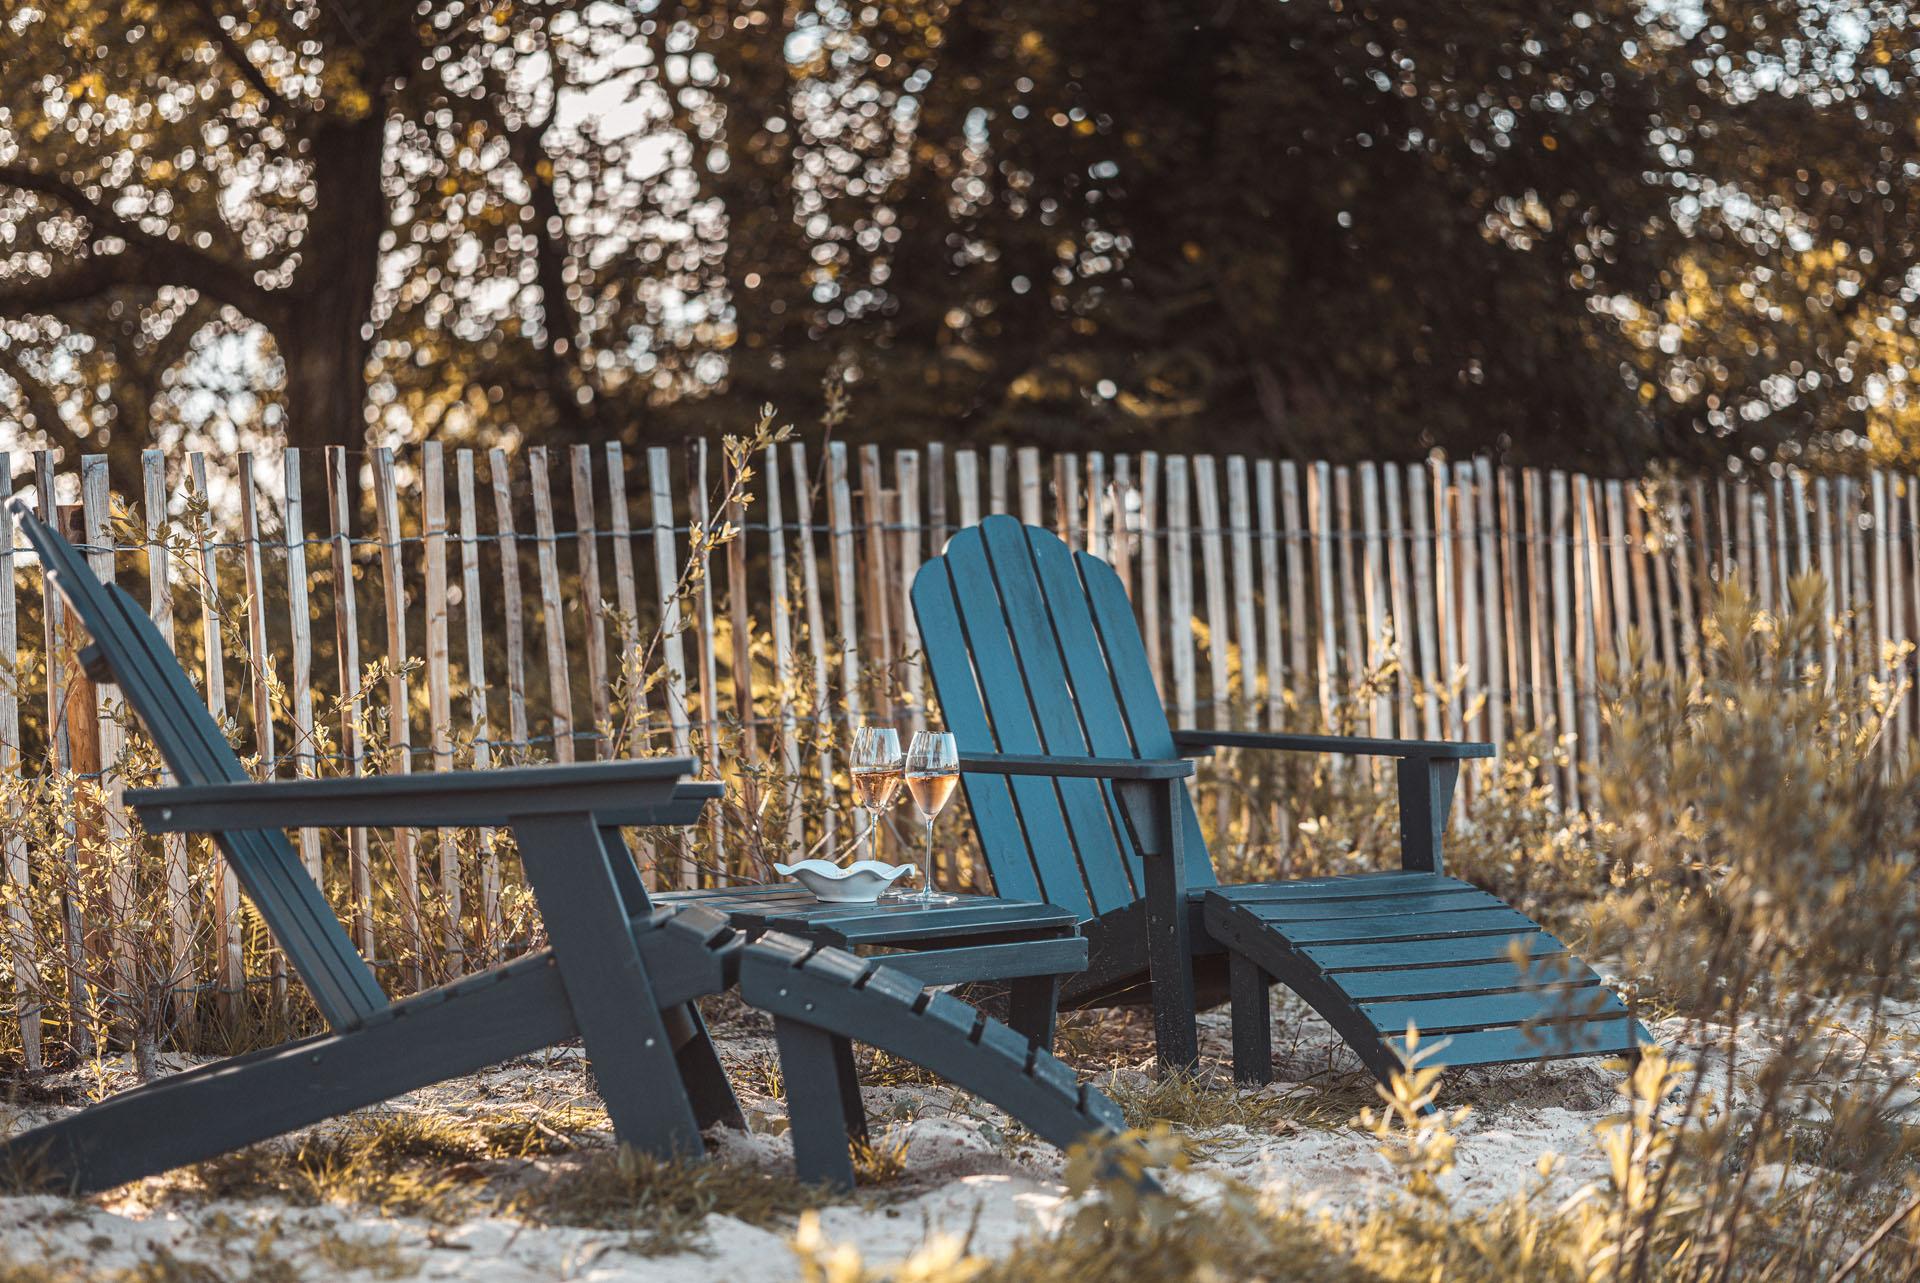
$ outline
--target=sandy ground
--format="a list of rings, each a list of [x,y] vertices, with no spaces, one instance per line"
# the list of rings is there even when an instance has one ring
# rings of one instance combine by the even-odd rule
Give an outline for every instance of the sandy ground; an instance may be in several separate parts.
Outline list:
[[[92,1274],[165,1259],[207,1267],[220,1279],[625,1280],[783,1280],[799,1276],[789,1246],[793,1217],[758,1227],[724,1215],[709,1215],[690,1248],[661,1255],[646,1234],[537,1224],[481,1201],[452,1221],[268,1197],[236,1201],[205,1197],[180,1183],[155,1181],[89,1200],[36,1197],[0,1198],[0,1262],[68,1262]],[[877,1135],[904,1147],[902,1175],[820,1213],[828,1240],[853,1244],[872,1265],[902,1259],[936,1234],[964,1236],[973,1250],[993,1254],[1054,1222],[1066,1207],[1059,1154],[1020,1135],[995,1111],[943,1085],[870,1085],[866,1097]],[[1377,1141],[1349,1121],[1371,1094],[1352,1059],[1317,1018],[1280,1003],[1278,1068],[1287,1079],[1264,1090],[1283,1104],[1258,1125],[1188,1129],[1202,1155],[1177,1184],[1203,1197],[1222,1174],[1325,1208],[1349,1207],[1397,1194]],[[1448,1103],[1471,1102],[1447,1191],[1465,1210],[1496,1203],[1539,1181],[1537,1162],[1546,1151],[1562,1157],[1549,1191],[1557,1197],[1605,1175],[1592,1131],[1618,1107],[1617,1076],[1591,1061],[1460,1074],[1448,1088]],[[391,1102],[385,1112],[473,1116],[592,1108],[591,1088],[578,1052],[562,1050]],[[753,1092],[754,1067],[771,1063],[771,1045],[761,1028],[722,1020],[722,1053],[737,1070],[754,1131],[715,1136],[716,1160],[781,1170],[790,1159],[782,1102]],[[1062,1042],[1077,1069],[1124,1092],[1147,1085],[1145,1020],[1107,1016],[1068,1023]],[[497,1162],[469,1178],[488,1188],[522,1186],[579,1157],[577,1153]],[[1223,1067],[1228,1060],[1225,1016],[1202,1018],[1209,1063]],[[1904,1060],[1865,1068],[1913,1079],[1914,1065]],[[588,1151],[610,1142],[592,1127],[574,1140]],[[48,1114],[11,1110],[8,1131]],[[1668,1044],[1684,1042],[1687,1032],[1676,1025],[1655,1029]],[[1902,1023],[1920,1031],[1920,1012],[1902,1012]]]

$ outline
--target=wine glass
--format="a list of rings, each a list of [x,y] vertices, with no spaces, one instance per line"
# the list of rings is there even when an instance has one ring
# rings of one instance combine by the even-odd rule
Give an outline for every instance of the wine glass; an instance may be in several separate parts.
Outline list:
[[[902,781],[902,757],[898,735],[894,728],[883,726],[861,726],[856,731],[851,751],[850,764],[854,802],[869,812],[868,845],[876,831],[880,814],[895,801]]]
[[[934,891],[932,844],[934,821],[950,799],[959,779],[957,746],[953,734],[945,732],[919,732],[914,735],[905,760],[905,782],[926,827],[926,837],[920,891],[900,894],[899,900],[924,905],[951,903],[958,897]]]

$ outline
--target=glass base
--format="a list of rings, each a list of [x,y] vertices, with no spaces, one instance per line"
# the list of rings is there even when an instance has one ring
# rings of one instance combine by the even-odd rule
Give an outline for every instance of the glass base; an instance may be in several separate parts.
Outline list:
[[[951,894],[930,890],[896,892],[886,898],[890,903],[929,906],[955,903],[959,897]]]

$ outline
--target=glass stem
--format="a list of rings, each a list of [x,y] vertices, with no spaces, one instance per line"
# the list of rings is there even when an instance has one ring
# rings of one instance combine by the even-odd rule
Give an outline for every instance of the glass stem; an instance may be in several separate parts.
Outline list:
[[[934,819],[928,818],[925,825],[926,835],[923,856],[923,877],[922,894],[929,897],[935,892],[932,883],[933,875],[932,850]]]

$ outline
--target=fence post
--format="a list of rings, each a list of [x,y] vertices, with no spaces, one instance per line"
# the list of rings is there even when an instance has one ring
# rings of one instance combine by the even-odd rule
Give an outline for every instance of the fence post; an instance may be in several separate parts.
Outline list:
[[[1197,703],[1195,663],[1192,636],[1192,583],[1190,493],[1187,478],[1188,460],[1182,456],[1168,456],[1165,461],[1167,497],[1169,612],[1171,659],[1176,706],[1181,726],[1194,727]]]
[[[1477,538],[1481,574],[1480,599],[1483,615],[1481,634],[1485,657],[1485,676],[1488,738],[1499,748],[1504,748],[1506,736],[1506,695],[1505,650],[1502,644],[1502,599],[1503,583],[1495,518],[1494,475],[1491,460],[1481,455],[1472,461],[1471,474],[1475,489]],[[1482,762],[1482,774],[1491,773],[1491,765]]]
[[[616,587],[616,603],[621,617],[619,663],[608,681],[621,683],[628,705],[620,712],[628,730],[624,737],[613,727],[609,755],[638,755],[643,751],[646,705],[643,676],[636,671],[639,653],[639,624],[637,583],[635,575],[624,458],[619,441],[606,443],[604,456],[607,475],[611,539]]]
[[[1043,496],[1040,472],[1040,451],[1034,447],[1021,447],[1016,454],[1019,477],[1020,505],[1020,516],[1023,523],[1032,526],[1044,526]]]
[[[1255,498],[1259,527],[1263,619],[1264,665],[1266,672],[1266,726],[1270,731],[1283,729],[1285,708],[1284,699],[1287,676],[1284,665],[1280,592],[1278,522],[1274,461],[1262,457],[1254,463]]]
[[[1140,455],[1141,479],[1140,534],[1141,592],[1138,602],[1145,638],[1149,666],[1157,689],[1164,692],[1166,688],[1166,671],[1163,661],[1164,626],[1159,586],[1161,555],[1158,521],[1161,478],[1158,455],[1150,450]]]
[[[356,590],[350,528],[353,499],[348,485],[347,456],[344,447],[327,447],[324,457],[331,530],[330,548],[335,590],[336,655],[340,686],[341,750],[351,776],[363,775],[365,766],[361,718],[360,665]],[[368,959],[374,958],[374,930],[367,830],[353,827],[347,832],[349,871],[349,922],[359,949]]]
[[[567,764],[575,760],[574,728],[570,673],[565,633],[565,600],[562,594],[557,561],[557,538],[554,519],[546,448],[536,446],[527,452],[535,525],[534,529],[545,636],[554,761]]]
[[[610,691],[593,482],[591,447],[576,443],[570,452],[575,538],[580,577],[579,597],[586,616],[586,651],[590,705],[594,722],[594,755],[600,759],[616,755],[608,729],[611,718]]]
[[[1392,599],[1392,621],[1399,662],[1396,686],[1398,693],[1398,733],[1404,738],[1418,738],[1421,733],[1416,722],[1413,695],[1416,644],[1412,610],[1407,528],[1401,497],[1401,468],[1390,463],[1383,466],[1387,550]]]
[[[666,674],[663,682],[674,754],[684,756],[689,751],[689,715],[686,692],[686,666],[681,632],[683,625],[678,591],[681,575],[675,539],[669,452],[664,447],[651,447],[648,452],[648,468],[654,562],[658,589],[663,654]],[[691,877],[690,867],[682,872]]]
[[[1567,643],[1573,640],[1571,630],[1570,512],[1568,476],[1561,470],[1552,470],[1549,475],[1549,518],[1552,543],[1551,571],[1553,610],[1553,638],[1560,643],[1550,650],[1557,678],[1556,735],[1562,743],[1569,743],[1563,775],[1562,797],[1569,810],[1580,809],[1578,724],[1576,719],[1573,669]]]
[[[1386,580],[1380,529],[1380,503],[1378,470],[1371,462],[1359,465],[1361,522],[1363,538],[1362,585],[1365,613],[1367,668],[1369,675],[1386,661],[1389,631]],[[1392,709],[1385,688],[1375,691],[1372,707],[1372,730],[1375,735],[1388,736],[1393,733]]]
[[[472,763],[475,770],[492,768],[488,691],[485,658],[476,482],[473,451],[463,448],[456,453],[456,481],[459,510],[459,542],[461,554],[461,607],[463,616],[469,723],[473,734]],[[476,836],[482,859],[481,880],[482,952],[489,961],[497,957],[501,934],[499,861],[493,829],[480,828]]]
[[[192,1030],[195,1025],[195,997],[192,985],[192,910],[187,838],[182,834],[166,834],[162,840],[166,912],[169,925],[169,978],[182,1029]],[[141,453],[144,516],[149,585],[149,614],[169,652],[175,651],[170,555],[168,545],[168,503],[163,452],[149,449]],[[0,570],[0,593],[5,599],[0,608],[10,615],[12,584],[10,563]],[[0,636],[0,657],[10,667],[15,654],[11,641]],[[11,518],[0,517],[0,531],[5,531],[7,547],[0,554],[11,557]],[[6,732],[4,710],[0,708],[0,739],[12,739]],[[173,783],[172,773],[162,768],[161,784]],[[5,771],[5,745],[0,745],[0,773]],[[0,475],[6,472],[4,457],[0,455]],[[0,674],[0,683],[10,682],[10,675]],[[5,494],[0,492],[0,506],[5,504]]]
[[[1232,720],[1232,694],[1229,669],[1229,655],[1233,641],[1226,598],[1223,546],[1220,529],[1220,499],[1214,457],[1203,454],[1192,458],[1193,479],[1198,503],[1199,533],[1206,600],[1210,686],[1209,691],[1210,722],[1215,728],[1228,729]]]
[[[252,454],[242,451],[238,456],[243,556],[246,592],[246,653],[259,771],[262,777],[272,779],[279,771],[271,698],[271,654],[266,631],[266,601],[256,480]],[[284,954],[277,947],[270,952],[270,972],[275,1011],[285,1011],[288,995],[288,975]]]
[[[196,521],[201,583],[201,617],[207,703],[210,715],[224,726],[227,717],[223,637],[219,626],[222,618],[209,485],[204,454],[192,451],[189,456],[189,470],[193,488],[204,514]],[[216,850],[212,857],[216,887],[214,926],[218,953],[217,978],[223,1012],[231,1022],[238,1019],[243,1009],[245,994],[244,960],[237,879]]]
[[[1241,667],[1241,707],[1238,723],[1251,729],[1258,724],[1260,662],[1262,653],[1256,619],[1250,502],[1246,458],[1234,454],[1226,460],[1226,473],[1235,616],[1235,635]]]
[[[452,769],[450,647],[444,457],[441,442],[427,441],[421,447],[424,604],[430,747],[434,772],[444,772]],[[449,828],[438,829],[439,878],[444,916],[443,939],[448,974],[457,975],[464,970],[464,939],[461,926],[463,896],[456,831]]]
[[[775,687],[782,764],[787,780],[783,790],[788,812],[788,844],[797,855],[804,837],[799,773],[800,765],[793,697],[796,674],[790,610],[784,510],[777,444],[765,446],[763,465],[766,489],[766,507],[769,544],[770,612],[774,651]]]
[[[391,759],[388,770],[400,774],[411,773],[411,743],[405,596],[402,575],[402,542],[392,448],[380,447],[373,452],[376,511],[387,628],[388,751]],[[408,972],[412,985],[419,986],[423,972],[418,869],[414,830],[405,827],[394,831],[393,840],[402,930],[409,950]]]
[[[812,702],[814,730],[818,747],[818,774],[823,797],[822,813],[823,839],[829,852],[833,851],[837,814],[833,805],[833,738],[823,599],[819,579],[813,521],[814,505],[813,487],[803,442],[791,443],[789,455],[795,490],[796,516],[812,680]]]
[[[924,666],[920,657],[921,641],[911,601],[912,583],[921,564],[921,532],[919,452],[904,448],[895,453],[895,487],[898,498],[898,603],[902,627],[901,647],[909,705],[908,714],[913,731],[926,729],[926,713],[924,687]]]
[[[526,705],[524,614],[519,547],[512,506],[511,477],[506,451],[496,448],[489,451],[489,467],[496,519],[496,537],[501,569],[502,601],[505,624],[504,642],[509,722],[509,761],[524,760],[529,750],[530,733]]]
[[[0,852],[9,883],[19,891],[9,900],[9,951],[13,960],[15,1018],[21,1032],[23,1063],[29,1073],[39,1073],[43,1067],[41,1003],[38,982],[38,967],[30,917],[23,894],[31,876],[25,835],[9,823],[4,852]],[[0,450],[0,662],[0,727],[0,776],[12,777],[21,773],[18,666],[18,631],[16,602],[14,522],[10,504],[13,488],[11,453]],[[9,819],[14,817],[14,798],[8,795]]]

